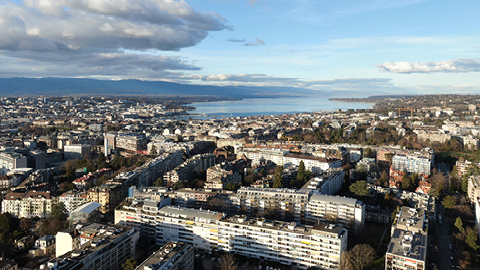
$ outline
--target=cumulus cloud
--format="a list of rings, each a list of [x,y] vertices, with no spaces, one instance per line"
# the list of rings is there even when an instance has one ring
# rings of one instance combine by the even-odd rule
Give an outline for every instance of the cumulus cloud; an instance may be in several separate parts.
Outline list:
[[[396,73],[423,73],[446,72],[454,72],[458,73],[465,72],[475,72],[480,71],[480,59],[456,59],[444,61],[430,62],[388,62],[381,64],[375,65],[382,71]]]
[[[19,67],[23,65],[29,70],[28,59],[35,68],[34,74],[40,70],[53,72],[46,76],[58,76],[76,68],[89,67],[92,76],[108,74],[112,74],[116,71],[126,75],[132,72],[143,71],[157,73],[157,78],[167,70],[196,70],[200,69],[177,58],[158,56],[158,51],[175,51],[198,44],[212,32],[231,28],[223,17],[212,12],[201,12],[194,9],[186,1],[153,0],[24,0],[21,5],[11,1],[3,1],[0,5],[0,28],[3,32],[0,36],[0,55],[2,59]],[[129,50],[143,53],[125,53],[124,50]],[[0,73],[7,71],[3,68]]]
[[[232,42],[245,42],[245,39],[238,39],[234,38],[230,38],[225,41]]]
[[[265,42],[257,38],[254,42],[246,43],[243,45],[248,46],[256,46],[265,45]]]

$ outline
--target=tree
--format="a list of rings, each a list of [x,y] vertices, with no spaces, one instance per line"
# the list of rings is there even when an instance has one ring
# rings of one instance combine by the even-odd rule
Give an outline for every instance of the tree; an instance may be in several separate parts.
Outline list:
[[[65,206],[63,202],[59,202],[59,203],[53,205],[52,207],[50,216],[55,219],[57,219],[61,221],[65,221],[67,218],[67,216]]]
[[[375,254],[375,252],[374,248],[367,244],[357,244],[351,249],[353,250],[348,251],[346,257],[346,263],[348,267],[348,269],[355,270],[361,270],[365,269],[373,262]]]
[[[369,196],[369,192],[367,188],[367,182],[365,181],[358,181],[350,185],[349,189],[350,191],[351,192],[358,196],[364,197]]]
[[[403,172],[403,173],[401,185],[403,190],[408,190],[406,189],[410,188],[411,184],[411,180],[406,171]]]
[[[466,241],[465,241],[467,245],[476,251],[479,247],[477,243],[478,237],[476,230],[473,230],[469,227],[467,227],[467,234]]]
[[[298,180],[301,182],[305,181],[305,166],[303,161],[304,160],[300,161],[297,177],[297,181]]]
[[[158,178],[154,183],[154,186],[159,187],[165,186],[164,185],[164,181],[162,177]]]
[[[151,149],[150,147],[149,155],[153,156],[157,155],[157,150],[155,145],[152,145]]]
[[[283,188],[283,176],[282,178],[283,170],[283,166],[277,166],[275,170],[273,186],[273,188]]]
[[[75,168],[72,166],[68,167],[68,168],[66,172],[65,177],[68,180],[66,181],[71,181],[75,180]]]
[[[447,209],[452,209],[454,208],[456,204],[454,196],[450,195],[446,196],[442,202],[442,205]]]
[[[26,233],[30,231],[32,223],[32,220],[28,218],[24,218],[20,219],[20,225],[19,225],[21,230]]]
[[[178,190],[179,189],[184,188],[184,186],[183,181],[178,181],[174,183],[172,187],[174,190]]]
[[[221,259],[220,266],[222,270],[234,270],[237,268],[237,264],[235,263],[235,259],[233,255],[231,253],[227,253],[223,255],[222,255]]]
[[[464,231],[463,224],[461,217],[457,217],[457,218],[454,224],[460,232],[463,232]]]
[[[127,259],[125,263],[121,264],[122,268],[125,270],[135,270],[138,264],[136,260],[133,258],[129,258],[131,259]]]
[[[467,193],[468,189],[468,179],[466,175],[463,175],[462,177],[461,188],[464,193]]]

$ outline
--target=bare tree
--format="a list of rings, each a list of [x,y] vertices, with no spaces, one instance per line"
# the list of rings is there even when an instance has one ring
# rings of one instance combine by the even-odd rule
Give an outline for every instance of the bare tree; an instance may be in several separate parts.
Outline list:
[[[230,253],[225,253],[221,258],[220,266],[222,270],[234,270],[237,268],[237,264],[235,263],[235,259],[233,255]]]
[[[344,269],[361,270],[365,269],[373,262],[375,254],[375,250],[370,245],[366,244],[357,244],[349,251],[347,253],[345,257],[345,262]]]

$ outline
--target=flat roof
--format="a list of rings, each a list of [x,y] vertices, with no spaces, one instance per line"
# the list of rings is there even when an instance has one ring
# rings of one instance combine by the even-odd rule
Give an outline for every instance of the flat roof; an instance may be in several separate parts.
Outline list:
[[[223,218],[223,213],[216,212],[212,211],[208,211],[192,209],[188,208],[180,207],[169,206],[165,206],[160,209],[158,213],[161,214],[172,216],[184,216],[197,218],[201,218],[213,220],[219,220]]]
[[[73,211],[71,212],[80,212],[88,214],[101,207],[103,205],[97,202],[89,202],[79,207]]]
[[[310,197],[309,201],[317,201],[334,203],[339,204],[343,204],[355,206],[357,203],[357,199],[347,197],[333,196],[318,194],[314,194]]]

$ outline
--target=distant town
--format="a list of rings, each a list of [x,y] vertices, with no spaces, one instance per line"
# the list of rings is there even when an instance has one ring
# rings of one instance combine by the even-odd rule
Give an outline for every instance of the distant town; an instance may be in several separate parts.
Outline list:
[[[0,226],[0,269],[50,269],[203,270],[367,269],[406,270],[479,269],[480,189],[480,96],[433,95],[429,96],[395,96],[337,100],[375,103],[375,108],[321,112],[205,119],[191,113],[186,105],[196,98],[70,97],[9,97],[0,99],[0,193],[1,203]]]

